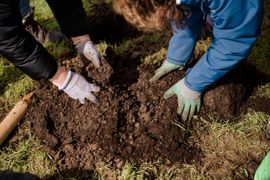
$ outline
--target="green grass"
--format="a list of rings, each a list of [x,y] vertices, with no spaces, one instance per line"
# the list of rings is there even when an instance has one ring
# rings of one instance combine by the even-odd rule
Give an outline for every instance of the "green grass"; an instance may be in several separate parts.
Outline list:
[[[187,164],[179,165],[168,166],[164,165],[164,163],[157,161],[158,162],[148,163],[144,163],[137,167],[127,162],[122,169],[118,169],[116,170],[109,167],[105,164],[101,163],[98,164],[96,170],[98,175],[100,179],[111,179],[128,180],[132,180],[153,179],[162,180],[185,179],[185,177],[193,177],[190,179],[206,179],[206,178],[202,176],[195,165],[191,165]]]
[[[267,84],[260,86],[257,91],[256,95],[260,97],[263,97],[270,98],[270,83],[267,83]]]
[[[16,133],[17,134],[13,134],[13,138],[9,143],[9,144],[1,148],[0,153],[0,170],[4,170],[8,169],[12,170],[16,172],[29,172],[42,178],[56,173],[56,167],[53,162],[50,158],[44,151],[39,143],[33,135],[30,129],[30,122],[24,122],[24,123]]]
[[[210,115],[209,120],[199,119],[200,123],[197,128],[192,134],[200,134],[200,136],[194,136],[190,138],[190,143],[194,143],[202,149],[204,156],[201,165],[197,167],[200,173],[205,177],[210,177],[216,179],[224,179],[222,178],[230,179],[234,175],[245,176],[251,178],[254,174],[255,171],[248,169],[247,163],[255,160],[259,162],[270,149],[269,144],[264,138],[264,129],[269,117],[270,116],[260,112],[256,112],[251,109],[249,111],[241,116],[239,120],[233,123],[225,122]]]

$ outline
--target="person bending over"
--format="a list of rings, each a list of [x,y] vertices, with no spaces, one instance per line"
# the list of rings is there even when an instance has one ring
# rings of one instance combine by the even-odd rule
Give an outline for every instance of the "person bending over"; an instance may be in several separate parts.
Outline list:
[[[47,79],[59,88],[59,90],[62,90],[72,98],[78,100],[83,104],[87,98],[93,102],[98,101],[92,92],[98,92],[100,88],[86,81],[86,79],[81,75],[66,69],[58,65],[55,60],[37,40],[28,32],[24,28],[22,21],[22,17],[20,13],[19,0],[0,0],[0,53],[18,68],[35,80]],[[88,35],[88,27],[86,15],[81,1],[73,0],[47,0],[66,37],[72,39],[80,55],[87,60],[92,62],[98,69],[100,66],[99,53],[98,53]]]
[[[187,71],[185,77],[178,82],[165,92],[164,97],[166,100],[176,94],[178,99],[178,112],[181,116],[183,120],[191,119],[193,115],[199,112],[201,103],[201,95],[207,88],[234,68],[238,63],[249,55],[258,37],[263,15],[263,4],[261,0],[166,0],[146,0],[142,1],[136,0],[113,0],[113,8],[120,14],[124,16],[127,21],[142,30],[147,31],[152,31],[159,30],[165,27],[169,24],[172,27],[173,35],[169,43],[167,58],[163,63],[161,67],[156,70],[154,76],[149,80],[154,82],[166,74],[176,69],[186,67],[193,54],[194,49],[201,32],[202,27],[205,21],[212,20],[213,38],[210,46],[206,52],[194,66]]]

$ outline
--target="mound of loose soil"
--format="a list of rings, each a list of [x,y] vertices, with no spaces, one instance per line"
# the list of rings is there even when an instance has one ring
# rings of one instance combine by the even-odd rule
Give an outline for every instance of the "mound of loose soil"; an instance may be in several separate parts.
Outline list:
[[[175,97],[166,102],[162,97],[164,92],[178,80],[174,77],[180,77],[180,72],[176,72],[164,78],[156,84],[151,84],[147,81],[153,73],[153,69],[146,66],[141,66],[137,68],[139,76],[136,83],[130,83],[129,80],[134,81],[134,77],[128,71],[122,74],[122,81],[118,75],[113,76],[109,83],[102,84],[102,91],[97,94],[100,100],[98,104],[94,104],[90,102],[82,105],[67,96],[48,84],[42,84],[36,92],[36,100],[31,107],[27,117],[32,121],[33,129],[39,138],[45,145],[47,150],[56,161],[61,170],[72,169],[80,167],[86,169],[94,169],[96,163],[102,161],[120,167],[128,160],[137,163],[151,161],[162,160],[167,163],[188,162],[196,157],[199,151],[191,145],[187,145],[184,131],[173,123],[179,122],[179,118],[176,113],[177,103]],[[110,68],[104,68],[105,72],[97,72],[104,73],[104,77],[111,73]],[[88,74],[93,74],[97,73],[93,69],[88,67]]]
[[[90,102],[82,105],[78,102],[71,99],[65,94],[59,91],[48,83],[40,83],[36,93],[36,100],[32,105],[26,118],[32,122],[32,127],[37,136],[44,144],[47,151],[57,163],[60,170],[65,171],[72,169],[80,169],[91,170],[95,168],[95,164],[102,161],[116,167],[121,168],[126,161],[137,163],[161,160],[168,164],[194,161],[195,159],[198,163],[201,157],[200,150],[194,145],[188,143],[189,134],[183,128],[192,128],[192,125],[186,125],[190,127],[181,127],[174,124],[181,122],[176,112],[177,106],[176,96],[166,101],[162,97],[164,92],[171,86],[183,77],[183,72],[177,71],[171,73],[155,83],[149,83],[149,78],[153,75],[154,67],[142,65],[137,61],[125,60],[114,61],[111,67],[105,60],[103,63],[104,67],[97,71],[92,65],[82,69],[77,57],[69,63],[62,63],[67,66],[74,69],[88,77],[88,80],[100,85],[102,89],[97,95],[100,99],[98,104],[94,104]],[[216,107],[209,110],[216,110],[222,113],[227,114],[231,112],[227,109],[237,109],[239,104],[234,101],[243,102],[244,97],[246,97],[246,86],[233,85],[226,83],[219,88],[213,88],[212,92],[206,93],[204,113],[208,112],[209,107]],[[224,112],[222,108],[227,108]],[[222,104],[221,99],[225,101]],[[240,97],[239,93],[243,93]]]
[[[243,63],[238,66],[232,71],[221,79],[215,84],[211,87],[208,90],[205,94],[203,99],[204,103],[204,110],[207,111],[202,114],[213,113],[218,113],[219,117],[226,119],[232,119],[237,116],[240,112],[243,104],[248,98],[252,93],[254,88],[258,83],[261,78],[255,66],[248,64]]]
[[[84,68],[78,57],[68,61],[63,61],[62,64],[82,74],[91,82],[98,84],[102,90],[96,94],[99,99],[98,105],[88,102],[82,105],[77,101],[71,99],[64,93],[59,91],[49,83],[43,82],[38,84],[35,101],[31,106],[26,118],[31,121],[32,127],[37,136],[44,144],[48,153],[53,157],[61,171],[66,172],[72,169],[94,170],[95,164],[102,161],[113,166],[121,168],[126,161],[137,163],[161,160],[168,164],[194,161],[199,163],[202,155],[196,145],[188,143],[189,138],[188,129],[192,129],[192,124],[179,126],[180,119],[176,112],[177,106],[176,96],[168,100],[163,100],[163,94],[166,90],[183,77],[183,72],[179,71],[172,72],[155,83],[150,83],[149,79],[153,74],[156,67],[141,65],[140,54],[135,52],[144,52],[141,46],[136,46],[131,53],[120,57],[109,51],[106,53],[110,62],[102,61],[102,68],[98,70],[91,64]],[[217,112],[223,117],[233,117],[237,112],[254,87],[254,69],[243,65],[222,79],[207,92],[204,97],[204,104],[201,115],[205,115],[210,112]]]

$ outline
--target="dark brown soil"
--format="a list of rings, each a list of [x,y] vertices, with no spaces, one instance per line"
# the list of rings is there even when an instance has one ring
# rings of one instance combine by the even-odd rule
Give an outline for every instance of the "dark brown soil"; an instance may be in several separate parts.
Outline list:
[[[102,86],[102,90],[98,95],[100,100],[98,104],[88,102],[84,105],[79,104],[79,102],[73,100],[63,93],[58,92],[56,88],[50,86],[50,84],[42,84],[36,92],[36,100],[31,107],[27,117],[32,123],[33,130],[45,145],[47,150],[57,163],[61,170],[77,168],[82,168],[88,170],[94,169],[96,163],[102,161],[117,167],[122,167],[127,160],[135,163],[146,162],[161,160],[168,164],[175,163],[188,162],[197,158],[200,151],[195,146],[187,144],[188,135],[180,128],[173,123],[179,122],[179,118],[176,112],[177,104],[175,97],[166,102],[162,97],[164,92],[178,80],[174,77],[181,77],[180,71],[175,72],[155,84],[151,84],[147,81],[153,73],[153,69],[146,66],[139,66],[136,70],[139,76],[135,83],[131,73],[135,70],[127,71],[120,76],[114,74],[108,83],[98,83]],[[97,78],[96,73],[105,73],[104,78],[113,71],[109,68],[104,68],[105,72],[99,72],[88,66],[88,73]]]
[[[71,99],[65,94],[59,91],[54,87],[47,83],[40,83],[39,87],[36,91],[36,100],[32,105],[26,118],[32,122],[32,127],[37,136],[45,146],[47,151],[57,163],[60,171],[75,169],[93,170],[96,163],[102,161],[120,169],[126,161],[133,162],[136,164],[143,162],[152,162],[158,160],[164,161],[166,164],[170,164],[194,161],[198,162],[202,155],[200,150],[194,145],[188,143],[189,133],[175,124],[181,122],[176,112],[177,106],[176,96],[166,101],[162,97],[164,92],[171,86],[183,77],[183,72],[176,71],[164,77],[156,83],[149,83],[149,78],[153,75],[154,67],[139,64],[137,60],[132,61],[122,60],[112,62],[112,68],[105,60],[103,63],[104,67],[97,71],[91,64],[87,68],[83,68],[76,57],[70,63],[64,62],[67,67],[74,69],[88,77],[88,80],[100,85],[102,89],[97,95],[100,99],[98,104],[94,104],[90,102],[82,105],[78,102]],[[232,116],[246,97],[248,92],[247,84],[241,85],[231,82],[222,81],[206,94],[204,101],[205,105],[202,111],[204,115],[215,110],[224,117],[228,115]],[[192,129],[192,124],[184,125],[188,129]]]
[[[243,104],[250,96],[261,78],[255,66],[248,64],[243,63],[238,66],[232,71],[221,79],[215,84],[205,93],[203,101],[204,102],[204,106],[202,114],[215,113],[221,118],[226,119],[232,119],[239,115],[245,108],[241,108]]]

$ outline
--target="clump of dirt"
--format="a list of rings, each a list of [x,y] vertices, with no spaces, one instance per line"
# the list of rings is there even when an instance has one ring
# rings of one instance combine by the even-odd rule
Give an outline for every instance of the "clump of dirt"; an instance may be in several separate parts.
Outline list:
[[[109,63],[103,58],[101,58],[101,67],[97,69],[97,68],[94,67],[93,63],[90,63],[86,68],[86,73],[84,75],[87,77],[91,77],[92,81],[97,84],[102,84],[103,86],[109,83],[111,77],[113,73],[113,70]]]

